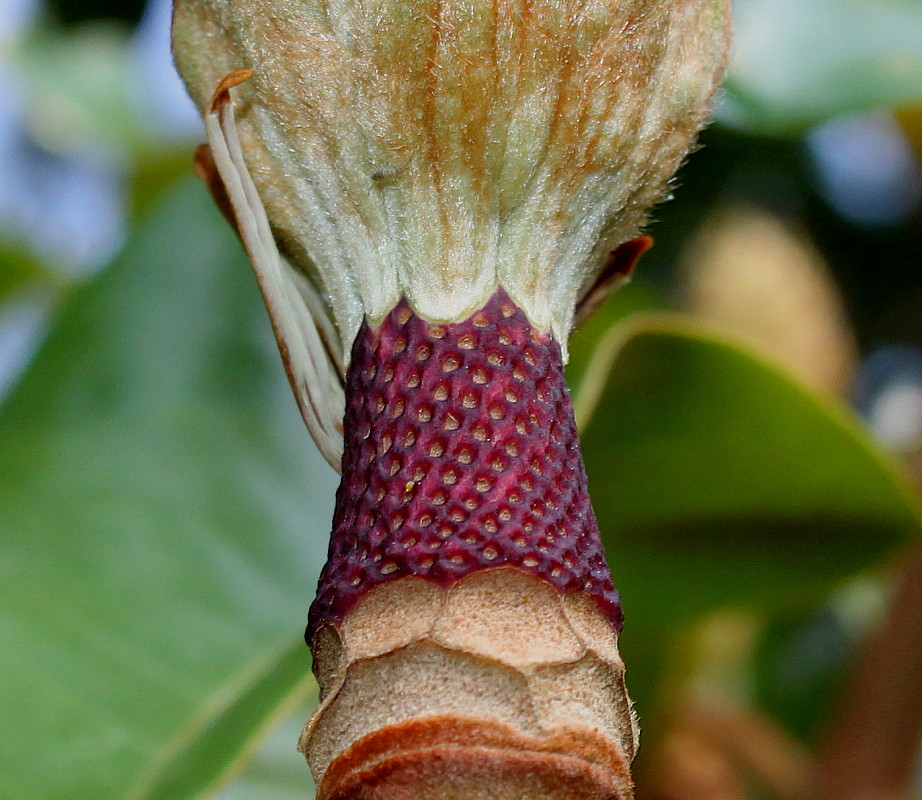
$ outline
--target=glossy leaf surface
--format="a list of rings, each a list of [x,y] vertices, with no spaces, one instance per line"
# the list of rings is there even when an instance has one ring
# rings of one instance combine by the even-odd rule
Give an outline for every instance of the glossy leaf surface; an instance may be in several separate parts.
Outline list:
[[[901,470],[876,446],[846,408],[805,388],[781,369],[749,348],[678,317],[639,314],[611,330],[595,351],[576,401],[593,499],[616,580],[627,600],[628,620],[634,615],[643,624],[669,628],[694,615],[723,605],[744,602],[775,604],[808,598],[862,567],[867,567],[919,529],[919,510]]]

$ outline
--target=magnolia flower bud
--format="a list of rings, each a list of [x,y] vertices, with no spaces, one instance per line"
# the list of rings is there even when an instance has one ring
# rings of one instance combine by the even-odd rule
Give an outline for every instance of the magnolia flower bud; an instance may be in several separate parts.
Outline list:
[[[210,146],[197,154],[198,170],[239,232],[254,266],[302,415],[329,463],[342,468],[330,549],[307,629],[323,700],[301,739],[322,798],[631,798],[629,766],[638,738],[617,647],[622,617],[593,513],[563,370],[566,339],[577,312],[589,310],[649,243],[635,235],[702,125],[725,63],[730,0],[375,0],[332,5],[305,0],[176,0],[173,29],[176,64],[204,114]]]

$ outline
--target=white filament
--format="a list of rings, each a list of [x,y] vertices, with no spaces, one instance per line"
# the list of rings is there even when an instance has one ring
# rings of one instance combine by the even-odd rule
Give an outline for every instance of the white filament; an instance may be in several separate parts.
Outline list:
[[[214,162],[229,197],[241,238],[249,256],[268,310],[302,417],[319,449],[334,469],[340,472],[343,448],[342,429],[344,405],[342,353],[338,335],[316,290],[279,254],[264,207],[245,163],[237,134],[232,103],[226,91],[216,98],[212,111],[205,116],[205,127]]]

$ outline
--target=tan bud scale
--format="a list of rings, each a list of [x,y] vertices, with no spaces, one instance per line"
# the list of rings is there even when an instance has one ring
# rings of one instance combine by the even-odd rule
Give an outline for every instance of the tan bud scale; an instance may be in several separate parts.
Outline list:
[[[320,798],[461,798],[498,800],[627,798],[632,796],[629,766],[636,744],[636,725],[626,693],[616,633],[596,602],[577,592],[562,595],[544,581],[509,567],[473,572],[446,589],[413,576],[380,585],[367,594],[338,625],[323,626],[314,640],[315,668],[321,685],[322,703],[306,728],[300,743],[318,780]]]

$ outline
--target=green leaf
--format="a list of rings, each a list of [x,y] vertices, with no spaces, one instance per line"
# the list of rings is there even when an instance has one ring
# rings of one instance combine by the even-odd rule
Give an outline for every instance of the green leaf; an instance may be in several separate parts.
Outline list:
[[[726,100],[719,109],[719,116],[727,123],[763,133],[794,133],[834,115],[850,111],[913,105],[922,102],[922,4],[916,0],[813,0],[807,3],[796,0],[738,0],[734,5],[735,44],[726,86]]]
[[[231,778],[281,715],[313,691],[309,655],[299,638],[326,547],[336,477],[315,452],[294,408],[253,279],[237,244],[199,186],[183,185],[145,224],[120,259],[91,284],[75,292],[37,359],[0,413],[0,629],[0,716],[6,721],[0,739],[4,799],[199,798]],[[309,789],[310,776],[292,741],[291,755]]]
[[[42,263],[23,247],[5,240],[0,240],[0,301],[5,300],[15,294],[44,283],[52,283],[52,277]]]
[[[216,796],[216,800],[308,800],[313,782],[306,782],[304,767],[299,758],[293,758],[293,742],[297,742],[313,704],[302,703],[289,714],[263,742],[239,776]]]
[[[569,358],[566,368],[567,383],[572,386],[580,385],[597,349],[612,327],[632,314],[663,310],[664,300],[657,295],[653,288],[642,280],[632,279],[629,283],[613,292],[601,305],[571,336],[568,343],[568,352]]]
[[[236,684],[223,688],[201,710],[201,714],[175,736],[161,756],[133,787],[128,796],[132,800],[169,800],[173,798],[209,794],[212,788],[248,765],[254,753],[275,724],[284,719],[284,712],[307,696],[317,701],[313,677],[305,671],[304,641],[297,640],[286,645],[278,652],[270,652],[265,659],[240,675]],[[290,762],[299,766],[302,794],[307,782],[304,765],[295,756],[295,736],[287,743]],[[241,732],[248,734],[237,744]]]
[[[729,604],[750,603],[767,609],[815,597],[843,578],[870,565],[918,530],[922,516],[909,484],[894,463],[875,446],[847,409],[810,391],[778,367],[739,344],[676,317],[643,314],[611,330],[590,364],[576,401],[577,417],[584,422],[583,450],[590,479],[590,487],[615,579],[624,597],[628,629],[671,630],[699,614]]]
[[[753,693],[760,707],[766,711],[789,732],[812,746],[818,745],[843,690],[849,664],[855,656],[856,642],[837,615],[827,605],[818,609],[806,609],[795,615],[782,615],[772,621],[763,634],[755,655],[751,679]]]

